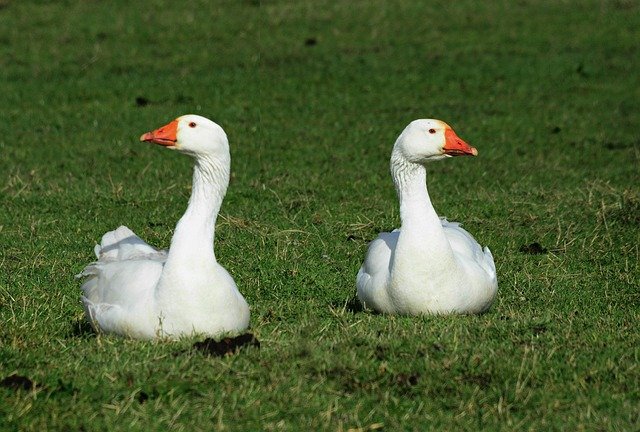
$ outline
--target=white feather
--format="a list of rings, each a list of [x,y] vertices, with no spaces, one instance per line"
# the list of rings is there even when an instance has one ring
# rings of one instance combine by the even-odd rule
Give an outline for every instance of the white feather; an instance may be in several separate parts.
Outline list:
[[[356,277],[357,295],[364,306],[381,312],[406,314],[481,313],[490,307],[497,291],[497,276],[492,254],[488,248],[482,248],[472,236],[457,223],[438,217],[431,203],[426,186],[426,173],[424,165],[427,161],[442,159],[446,131],[452,132],[447,125],[436,120],[420,120],[410,124],[396,141],[391,159],[391,172],[399,196],[402,227],[390,233],[382,233],[370,244],[363,264]],[[468,153],[474,155],[478,152],[469,146]]]
[[[216,261],[213,248],[215,221],[228,184],[230,160],[226,135],[218,125],[200,116],[184,116],[179,119],[176,147],[196,158],[192,195],[186,212],[176,228],[169,251],[159,251],[149,245],[124,226],[104,234],[100,244],[94,247],[97,260],[86,267],[78,276],[84,278],[82,299],[87,319],[97,331],[144,339],[159,337],[175,338],[196,334],[216,336],[245,330],[249,323],[249,308],[231,276]],[[182,126],[197,123],[197,128],[189,127],[185,130]]]

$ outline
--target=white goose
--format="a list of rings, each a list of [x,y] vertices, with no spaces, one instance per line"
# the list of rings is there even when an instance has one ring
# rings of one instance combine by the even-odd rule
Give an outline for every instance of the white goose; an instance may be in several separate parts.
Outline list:
[[[425,163],[452,156],[465,155],[477,155],[477,150],[466,143],[445,123],[438,120],[423,119],[414,121],[407,126],[396,141],[391,155],[390,168],[400,203],[401,228],[390,233],[384,232],[370,244],[363,264],[358,273],[356,283],[358,297],[365,307],[387,313],[411,314],[480,313],[488,309],[493,302],[497,289],[497,280],[494,261],[489,248],[482,249],[472,236],[456,223],[439,218],[431,203],[426,186]]]
[[[124,226],[105,234],[95,250],[98,260],[86,267],[79,277],[88,277],[82,286],[85,314],[96,331],[144,339],[157,338],[175,338],[197,334],[213,336],[244,331],[249,325],[249,308],[229,273],[216,261],[213,244],[215,222],[229,182],[230,156],[227,136],[220,126],[206,118],[195,115],[185,115],[154,131],[142,135],[140,141],[155,143],[191,155],[195,160],[192,191],[187,209],[177,225],[168,251],[159,251],[149,245]]]

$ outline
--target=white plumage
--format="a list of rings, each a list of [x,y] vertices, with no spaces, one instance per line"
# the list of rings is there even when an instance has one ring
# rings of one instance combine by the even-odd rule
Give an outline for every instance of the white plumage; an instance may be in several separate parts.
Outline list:
[[[391,158],[391,172],[400,203],[401,228],[389,233],[385,232],[370,243],[364,262],[357,275],[356,282],[358,297],[365,307],[385,313],[415,314],[466,313],[479,313],[488,309],[493,302],[497,289],[496,269],[490,250],[479,245],[474,238],[458,224],[438,217],[431,203],[426,186],[426,171],[424,166],[427,162],[457,155],[477,155],[477,151],[459,138],[446,123],[436,120],[416,120],[407,126],[395,143]]]
[[[216,262],[213,246],[215,221],[228,185],[230,166],[230,158],[227,137],[221,127],[202,116],[188,115],[179,118],[165,126],[142,136],[141,140],[155,143],[189,154],[195,158],[192,194],[186,212],[177,225],[169,251],[159,251],[149,245],[124,226],[105,234],[100,244],[95,247],[97,261],[86,267],[78,276],[86,278],[82,286],[84,306],[87,318],[97,331],[144,339],[160,337],[175,338],[197,334],[212,336],[241,332],[249,325],[249,307],[228,272]]]

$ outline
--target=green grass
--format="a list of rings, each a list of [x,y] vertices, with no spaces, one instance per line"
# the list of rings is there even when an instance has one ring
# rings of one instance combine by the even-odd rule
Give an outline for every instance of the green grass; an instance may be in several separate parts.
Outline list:
[[[0,430],[533,430],[636,430],[640,428],[639,244],[640,206],[640,5],[634,1],[413,1],[409,0],[313,1],[136,2],[40,1],[0,0],[0,380],[17,373],[38,384],[34,391],[0,387]],[[220,262],[230,271],[252,308],[251,329],[262,345],[221,359],[186,350],[194,341],[144,342],[95,335],[84,326],[76,274],[93,258],[92,247],[102,234],[124,223],[156,247],[166,247],[190,192],[190,159],[136,141],[140,134],[189,111],[208,116],[225,127],[232,145],[232,182],[218,222],[216,251]],[[387,167],[393,140],[409,121],[423,117],[442,118],[479,151],[480,157],[449,160],[429,166],[429,189],[439,214],[458,220],[494,253],[500,285],[495,305],[483,316],[399,317],[372,314],[354,309],[354,278],[370,239],[399,224],[396,198]],[[537,256],[521,252],[520,247],[538,241],[548,252]],[[138,107],[136,97],[151,101]]]

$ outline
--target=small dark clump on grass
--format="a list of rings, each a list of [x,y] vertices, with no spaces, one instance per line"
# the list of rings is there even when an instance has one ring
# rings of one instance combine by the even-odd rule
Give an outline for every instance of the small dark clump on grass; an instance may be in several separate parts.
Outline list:
[[[28,390],[34,389],[38,386],[32,380],[27,377],[21,375],[13,374],[6,377],[0,381],[0,387],[8,388],[16,390],[21,390],[19,389]]]
[[[146,97],[138,96],[140,97],[136,97],[135,101],[137,106],[140,107],[144,107],[148,105],[149,105],[150,101]]]
[[[136,398],[138,402],[138,403],[142,404],[146,402],[149,398],[149,396],[146,392],[142,391],[140,391],[137,396]]]
[[[549,251],[545,248],[538,242],[534,242],[527,245],[524,245],[520,246],[519,251],[523,253],[535,255],[538,254],[545,254]]]

